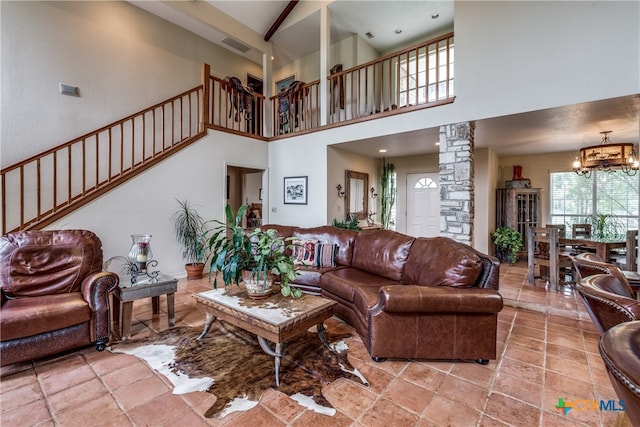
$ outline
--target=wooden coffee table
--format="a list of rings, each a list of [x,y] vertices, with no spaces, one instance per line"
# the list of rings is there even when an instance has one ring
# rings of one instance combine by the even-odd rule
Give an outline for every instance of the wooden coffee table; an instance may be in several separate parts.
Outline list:
[[[329,350],[333,351],[326,339],[323,321],[332,316],[336,302],[319,296],[305,295],[301,299],[285,298],[279,292],[264,300],[254,300],[246,296],[246,292],[244,286],[231,285],[224,288],[202,292],[193,296],[199,308],[206,312],[206,318],[204,328],[197,340],[203,339],[209,331],[214,321],[218,319],[257,335],[259,344],[264,352],[275,358],[275,372],[276,386],[279,386],[279,370],[284,342],[304,334],[311,327],[316,325],[318,335],[321,341]],[[275,349],[268,343],[275,343]]]

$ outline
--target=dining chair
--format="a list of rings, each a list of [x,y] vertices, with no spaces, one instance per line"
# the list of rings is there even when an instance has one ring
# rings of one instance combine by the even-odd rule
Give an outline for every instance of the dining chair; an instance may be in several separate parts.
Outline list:
[[[572,238],[591,238],[591,228],[592,228],[591,224],[580,223],[576,224],[572,224]],[[572,253],[575,254],[584,252],[588,252],[592,250],[586,246],[580,245],[572,245]]]
[[[640,354],[637,350],[640,340],[640,320],[622,323],[613,327],[602,335],[599,344],[599,351],[607,371],[609,378],[617,396],[625,405],[625,411],[621,412],[616,423],[617,426],[640,426],[640,371],[638,367],[640,363]]]
[[[603,262],[601,258],[595,253],[582,253],[572,257],[572,260],[576,274],[576,282],[580,282],[584,278],[598,274],[609,274],[618,278],[620,282],[624,284],[632,290],[632,295],[635,294],[637,299],[640,299],[640,274],[636,271],[621,270],[617,265],[610,263]]]
[[[545,228],[557,228],[558,230],[558,236],[561,237],[566,237],[566,225],[564,224],[547,224],[546,223]]]
[[[567,273],[573,266],[571,258],[567,255],[561,253],[558,242],[559,228],[529,227],[527,231],[528,269],[528,274],[529,284],[533,286],[536,278],[546,278],[552,291],[557,291],[559,288],[559,284],[569,284],[572,282],[566,280]],[[540,275],[536,276],[536,266],[538,266]]]
[[[640,320],[640,301],[633,298],[633,293],[628,284],[620,281],[618,277],[610,274],[595,274],[583,278],[576,283],[576,288],[583,302],[585,307],[598,331],[602,334],[614,326],[621,323],[636,320]]]
[[[626,237],[626,265],[624,269],[637,272],[638,268],[637,264],[638,242],[638,229],[634,230],[627,230]]]
[[[591,237],[591,224],[572,224],[572,237]]]

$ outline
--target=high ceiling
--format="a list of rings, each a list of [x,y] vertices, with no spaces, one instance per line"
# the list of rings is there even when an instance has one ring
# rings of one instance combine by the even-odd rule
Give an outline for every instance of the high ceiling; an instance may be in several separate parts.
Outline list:
[[[599,131],[612,130],[610,137],[613,142],[639,142],[640,95],[631,96],[476,121],[475,146],[479,148],[491,147],[500,156],[555,152],[576,151],[583,146],[599,144],[600,138]],[[333,44],[357,33],[378,52],[383,54],[422,38],[453,29],[454,1],[418,1],[338,0],[329,3],[331,28],[330,39]],[[251,1],[247,0],[192,0],[196,3],[226,17],[245,33],[261,40],[267,33],[290,2],[286,0]],[[320,50],[320,13],[316,12],[299,21],[284,20],[270,40],[273,44],[274,66],[286,64]],[[184,8],[176,7],[177,2],[143,1],[130,1],[135,5],[178,25],[255,62],[262,63],[262,52],[247,45],[248,50],[243,52],[222,41],[230,38],[239,41],[201,16],[195,17],[184,13]],[[418,131],[352,142],[340,145],[345,149],[373,156],[380,156],[377,149],[385,148],[389,157],[431,153],[437,152],[438,129],[433,128]],[[295,5],[291,16],[306,6],[305,0]]]

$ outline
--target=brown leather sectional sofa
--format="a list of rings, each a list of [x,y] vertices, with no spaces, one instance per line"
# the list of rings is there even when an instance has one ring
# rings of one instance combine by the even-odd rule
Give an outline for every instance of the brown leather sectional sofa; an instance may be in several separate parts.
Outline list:
[[[367,230],[358,232],[329,226],[303,228],[263,224],[262,229],[276,229],[281,235],[301,241],[312,241],[337,245],[335,266],[303,266],[293,285],[307,292],[330,298],[338,302],[335,314],[353,326],[361,337],[374,361],[389,358],[461,359],[473,359],[483,364],[496,357],[497,315],[503,307],[503,299],[498,291],[499,263],[496,258],[480,253],[469,246],[444,237],[426,238],[415,238],[388,230]]]
[[[117,274],[102,271],[103,254],[100,240],[94,233],[84,230],[63,230],[59,231],[29,231],[13,233],[0,237],[0,283],[1,299],[0,320],[0,352],[1,366],[34,359],[93,344],[99,351],[104,349],[110,335],[109,294],[118,284]]]

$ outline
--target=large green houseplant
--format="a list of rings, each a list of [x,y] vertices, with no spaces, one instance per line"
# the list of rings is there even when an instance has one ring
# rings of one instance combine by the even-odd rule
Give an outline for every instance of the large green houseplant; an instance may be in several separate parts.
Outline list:
[[[229,204],[225,208],[226,222],[214,220],[217,225],[207,233],[206,245],[210,253],[209,257],[211,261],[209,275],[214,277],[213,286],[217,288],[218,273],[222,273],[222,278],[224,285],[253,282],[259,283],[265,289],[270,279],[269,274],[279,276],[281,293],[285,296],[302,297],[302,291],[293,288],[288,284],[296,277],[296,268],[293,258],[285,252],[289,246],[283,238],[278,236],[274,229],[264,230],[258,228],[248,234],[242,226],[242,220],[248,206],[243,204],[235,215]]]
[[[519,252],[523,250],[523,241],[521,233],[511,227],[505,226],[497,228],[492,235],[493,242],[496,246],[496,254],[499,260],[513,264],[517,261]]]
[[[171,217],[177,242],[180,245],[182,257],[186,260],[185,268],[188,280],[203,278],[204,261],[206,257],[206,248],[203,236],[205,229],[205,222],[198,212],[188,200],[182,201],[176,199],[178,203],[179,207]]]

